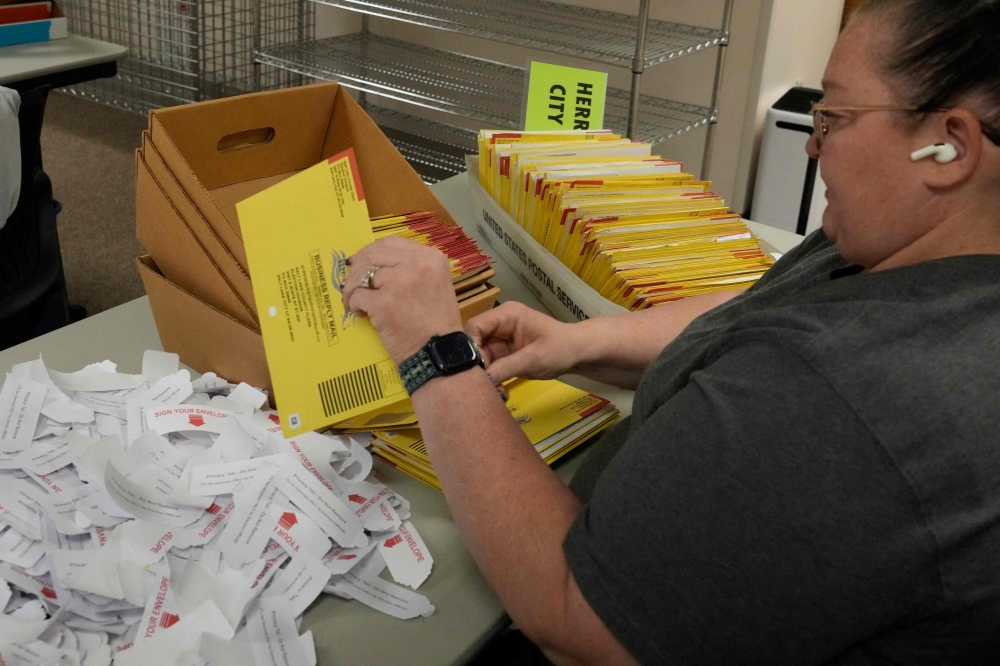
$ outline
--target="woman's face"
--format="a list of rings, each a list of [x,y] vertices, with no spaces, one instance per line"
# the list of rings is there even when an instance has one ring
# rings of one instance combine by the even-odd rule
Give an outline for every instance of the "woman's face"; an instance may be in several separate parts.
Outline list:
[[[874,266],[926,233],[932,225],[925,209],[921,215],[927,193],[915,176],[910,156],[916,138],[898,113],[882,112],[860,113],[831,111],[828,134],[820,151],[815,133],[806,146],[809,156],[820,159],[822,176],[827,186],[828,207],[824,215],[823,230],[847,260],[866,267]],[[837,42],[824,77],[825,103],[831,106],[902,106],[893,91],[876,70],[879,29],[886,28],[873,18],[867,17],[851,24]]]

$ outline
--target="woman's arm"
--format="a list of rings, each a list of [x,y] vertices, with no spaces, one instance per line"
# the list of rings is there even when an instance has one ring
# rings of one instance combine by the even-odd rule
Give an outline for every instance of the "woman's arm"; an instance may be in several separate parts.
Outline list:
[[[456,375],[432,379],[411,396],[434,467],[455,520],[481,570],[518,626],[558,663],[636,663],[581,596],[562,550],[562,541],[581,508],[577,499],[545,464],[510,415],[484,370],[477,368]],[[448,263],[441,253],[408,241],[390,237],[369,246],[351,258],[352,269],[344,288],[345,302],[361,316],[368,316],[393,360],[398,364],[422,348],[432,336],[461,330],[462,326],[450,279]],[[371,289],[360,287],[361,278],[374,266],[380,266]]]
[[[511,417],[484,372],[477,369],[453,376],[431,380],[411,396],[427,448],[453,516],[475,560],[516,625],[557,664],[602,664],[635,663],[631,656],[605,626],[578,590],[561,547],[566,535],[582,507],[577,498],[546,465]]]
[[[739,295],[744,291],[725,291],[684,299],[644,311],[594,319],[575,324],[563,323],[518,303],[507,303],[468,322],[466,329],[476,340],[484,354],[491,380],[496,384],[516,376],[548,380],[564,374],[579,374],[601,382],[629,389],[635,389],[649,364],[696,318]]]

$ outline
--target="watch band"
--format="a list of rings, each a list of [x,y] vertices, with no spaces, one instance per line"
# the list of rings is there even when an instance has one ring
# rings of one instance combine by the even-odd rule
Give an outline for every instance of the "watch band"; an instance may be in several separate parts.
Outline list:
[[[422,349],[402,362],[397,368],[407,394],[411,395],[424,384],[431,379],[441,374],[432,361],[426,349]]]

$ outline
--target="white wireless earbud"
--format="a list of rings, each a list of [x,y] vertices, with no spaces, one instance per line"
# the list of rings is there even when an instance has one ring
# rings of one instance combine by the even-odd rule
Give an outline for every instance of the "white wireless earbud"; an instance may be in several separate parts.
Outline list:
[[[942,164],[947,164],[953,162],[958,156],[958,152],[955,146],[949,143],[939,143],[911,153],[911,161],[916,162],[929,157],[934,156],[937,163]]]

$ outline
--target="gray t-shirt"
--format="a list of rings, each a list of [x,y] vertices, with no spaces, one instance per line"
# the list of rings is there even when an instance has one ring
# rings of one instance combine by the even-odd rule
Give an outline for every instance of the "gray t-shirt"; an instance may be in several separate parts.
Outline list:
[[[636,394],[632,417],[610,432],[589,456],[572,487],[587,504],[563,543],[576,582],[595,612],[637,659],[646,664],[984,664],[1000,659],[1000,256],[954,257],[878,273],[862,273],[848,265],[819,231],[779,262],[751,291],[698,319],[651,364]]]

